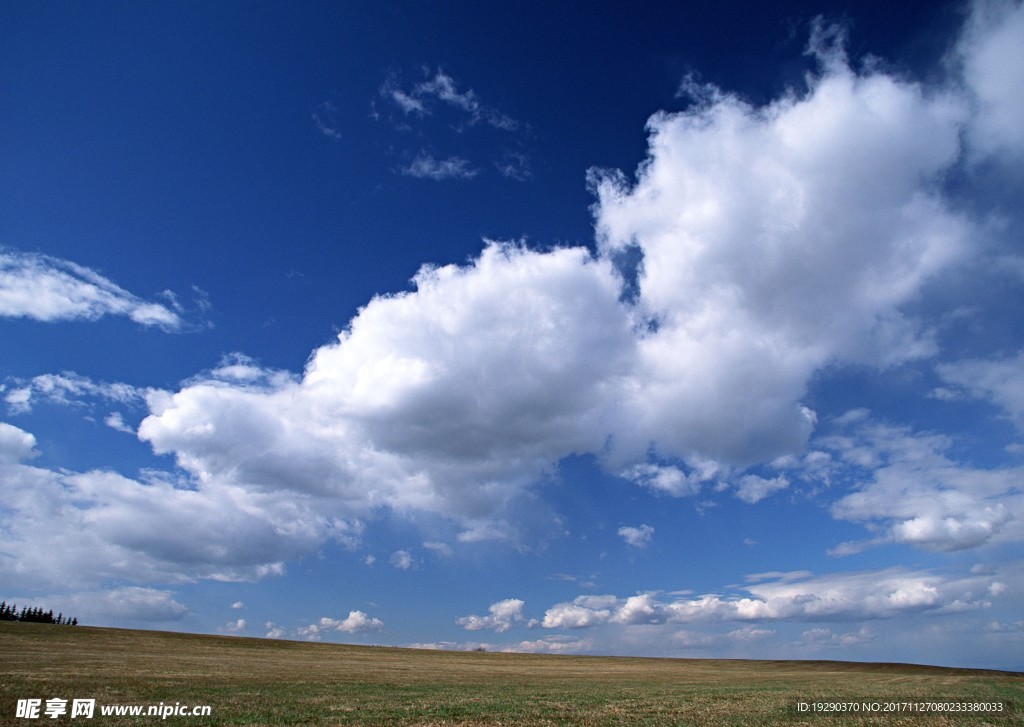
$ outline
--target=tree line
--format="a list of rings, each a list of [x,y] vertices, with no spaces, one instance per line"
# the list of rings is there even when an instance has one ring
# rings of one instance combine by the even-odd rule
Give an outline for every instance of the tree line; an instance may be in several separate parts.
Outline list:
[[[19,613],[16,603],[9,606],[4,600],[0,605],[0,621],[14,621],[78,626],[78,618],[65,617],[62,612],[55,616],[52,609],[45,611],[40,607],[23,607]]]

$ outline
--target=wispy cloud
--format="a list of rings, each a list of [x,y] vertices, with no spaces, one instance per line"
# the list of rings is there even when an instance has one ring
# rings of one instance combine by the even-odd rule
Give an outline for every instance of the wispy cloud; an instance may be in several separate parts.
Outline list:
[[[318,106],[311,115],[312,118],[318,130],[325,136],[334,140],[340,140],[342,136],[337,119],[337,107],[329,101],[325,101]]]
[[[498,172],[504,177],[520,181],[524,181],[532,177],[529,158],[525,153],[510,151],[504,151],[498,160],[494,160],[494,165]]]
[[[650,543],[653,537],[654,532],[654,528],[645,524],[643,524],[637,527],[629,526],[623,526],[618,529],[618,535],[629,545],[635,548],[646,548]]]
[[[412,162],[399,168],[403,175],[429,180],[467,179],[478,175],[480,170],[493,167],[502,177],[522,181],[531,177],[529,157],[521,150],[524,125],[495,107],[482,103],[473,89],[463,87],[451,76],[440,69],[424,68],[422,81],[404,86],[395,74],[390,75],[380,87],[379,96],[385,107],[400,113],[396,116],[385,111],[383,115],[375,109],[374,118],[387,118],[399,131],[417,130],[417,139],[425,135],[434,143],[457,151],[440,158],[422,148],[417,150]],[[470,130],[474,130],[472,142],[468,138]]]
[[[31,380],[9,379],[0,389],[11,413],[16,414],[29,412],[37,401],[41,401],[70,406],[89,406],[96,401],[134,406],[141,406],[152,389],[136,387],[122,382],[97,382],[73,372],[63,372],[59,374],[43,374],[35,376]]]
[[[833,455],[828,465],[811,476],[811,480],[826,478],[835,485],[846,484],[853,490],[833,503],[831,513],[838,519],[862,523],[878,534],[871,539],[838,544],[832,554],[849,555],[881,544],[894,543],[910,545],[923,550],[945,552],[977,548],[991,543],[1024,541],[1024,497],[1018,489],[1024,474],[1024,467],[984,468],[958,462],[952,458],[953,439],[930,433],[917,433],[907,428],[866,420],[857,427],[817,439],[816,444]]]
[[[453,109],[461,113],[463,123],[470,125],[484,124],[503,131],[514,131],[520,127],[520,123],[506,114],[493,107],[481,103],[473,89],[460,89],[455,79],[440,69],[436,69],[431,76],[427,74],[425,80],[415,84],[407,90],[400,87],[396,76],[389,76],[380,89],[380,96],[394,104],[405,114],[424,116],[431,115],[439,105]]]
[[[396,569],[404,571],[414,569],[419,565],[409,550],[399,550],[392,553],[389,559],[390,564]]]
[[[121,413],[116,411],[108,414],[103,421],[107,426],[122,433],[135,434],[135,429],[128,425],[125,421]]]
[[[940,364],[937,369],[941,377],[947,382],[957,387],[956,390],[941,389],[935,393],[936,398],[953,399],[959,396],[970,396],[989,401],[1000,409],[1004,416],[1011,420],[1019,430],[1024,431],[1024,350],[1010,356],[999,356],[988,359],[974,359]]]
[[[95,271],[70,261],[39,254],[0,249],[0,316],[34,319],[40,321],[75,320],[95,320],[107,315],[125,316],[142,325],[159,327],[168,330],[178,330],[185,324],[177,310],[160,303],[145,300],[129,292]],[[173,304],[173,296],[168,296]]]
[[[460,157],[450,157],[443,159],[437,159],[422,150],[412,161],[401,169],[403,175],[424,179],[438,180],[453,179],[470,179],[477,175],[477,171],[468,160]]]

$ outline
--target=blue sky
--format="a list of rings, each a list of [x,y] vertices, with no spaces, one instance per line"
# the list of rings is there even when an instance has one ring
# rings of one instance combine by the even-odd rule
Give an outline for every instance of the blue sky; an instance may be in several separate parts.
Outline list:
[[[92,624],[329,641],[522,651],[702,657],[828,658],[1024,668],[1024,359],[1021,185],[1024,168],[1024,9],[995,1],[946,4],[801,3],[585,5],[451,3],[441,10],[416,3],[4,3],[0,11],[0,576],[6,600],[43,603]]]

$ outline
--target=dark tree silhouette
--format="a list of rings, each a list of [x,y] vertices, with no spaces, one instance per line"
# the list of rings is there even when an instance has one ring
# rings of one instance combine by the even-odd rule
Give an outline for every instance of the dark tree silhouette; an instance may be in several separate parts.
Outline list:
[[[62,612],[55,618],[52,609],[45,611],[40,607],[23,607],[19,613],[16,604],[8,605],[5,599],[0,605],[0,621],[15,621],[67,625],[77,625],[77,618],[65,618]]]

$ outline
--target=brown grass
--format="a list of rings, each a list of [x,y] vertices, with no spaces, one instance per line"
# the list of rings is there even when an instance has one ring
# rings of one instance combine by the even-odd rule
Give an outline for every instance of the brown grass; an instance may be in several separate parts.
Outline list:
[[[14,720],[17,698],[95,698],[98,704],[164,704],[211,705],[212,717],[170,717],[166,723],[216,725],[354,724],[431,725],[576,724],[580,725],[857,724],[1024,724],[1024,674],[907,665],[831,662],[657,659],[453,652],[320,644],[233,637],[2,622],[0,626],[0,723],[136,725],[160,722],[159,717],[101,717],[98,711],[93,720]],[[800,714],[796,702],[1002,702],[1004,711],[979,714]]]

